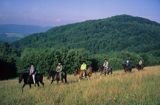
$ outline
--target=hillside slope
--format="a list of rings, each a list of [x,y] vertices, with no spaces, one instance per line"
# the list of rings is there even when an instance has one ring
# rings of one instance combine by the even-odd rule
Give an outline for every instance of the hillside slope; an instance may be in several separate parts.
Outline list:
[[[84,48],[94,53],[105,52],[124,50],[132,51],[137,52],[146,52],[160,49],[160,24],[140,17],[135,17],[127,15],[117,15],[119,16],[114,16],[109,18],[96,20],[91,20],[79,23],[71,24],[63,26],[55,27],[44,33],[42,33],[34,34],[16,42],[14,44],[17,48],[34,47],[41,47],[39,48],[48,47],[53,47],[58,48],[64,46],[62,47],[73,48]]]

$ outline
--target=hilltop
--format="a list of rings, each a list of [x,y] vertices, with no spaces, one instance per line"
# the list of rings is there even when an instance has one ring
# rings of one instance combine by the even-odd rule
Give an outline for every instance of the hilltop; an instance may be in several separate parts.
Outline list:
[[[127,15],[117,15],[119,16],[115,16],[108,18],[96,20],[91,20],[83,22],[72,24],[56,27],[52,28],[46,32],[42,33],[33,34],[18,41],[12,44],[18,48],[33,47],[31,48],[40,47],[38,48],[48,47],[61,48],[59,47],[74,48],[84,48],[89,51],[93,53],[104,53],[114,51],[118,51],[125,50],[135,52],[143,52],[156,51],[160,49],[160,24],[141,17],[135,17]]]

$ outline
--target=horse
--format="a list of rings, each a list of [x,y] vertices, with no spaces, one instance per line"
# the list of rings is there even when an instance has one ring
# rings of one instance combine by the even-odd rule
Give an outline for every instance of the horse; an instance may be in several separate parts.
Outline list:
[[[125,72],[131,72],[132,70],[132,66],[130,64],[130,66],[126,64],[122,64],[124,71]]]
[[[60,81],[60,77],[58,72],[54,71],[49,71],[48,74],[48,79],[52,78],[51,83],[52,85],[53,81],[55,81],[56,79],[57,83]],[[61,81],[67,83],[67,72],[63,71],[61,73]]]
[[[100,75],[105,74],[103,75],[109,74],[107,75],[112,74],[112,67],[108,67],[106,70],[102,65],[98,70],[100,73]]]
[[[137,64],[136,67],[138,71],[143,70],[144,66],[143,64],[141,65]]]
[[[85,74],[83,70],[77,69],[74,71],[74,76],[79,75],[79,81],[84,78],[88,78],[89,81],[90,79],[90,78],[92,75],[92,68],[90,66],[85,72]]]
[[[28,84],[31,89],[31,84],[34,84],[33,79],[31,75],[28,74],[30,73],[20,73],[19,76],[19,83],[23,82],[22,81],[22,79],[24,83],[22,87],[22,91],[23,93],[23,88],[26,87],[24,86]],[[39,74],[38,72],[35,76],[35,81],[39,88],[39,81],[43,86],[44,88],[43,75],[44,74]],[[35,84],[35,86],[36,86],[36,85]]]

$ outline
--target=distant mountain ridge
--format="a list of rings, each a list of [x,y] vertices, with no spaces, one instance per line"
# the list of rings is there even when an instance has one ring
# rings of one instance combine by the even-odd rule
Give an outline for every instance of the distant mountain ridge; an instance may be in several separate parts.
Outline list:
[[[96,20],[91,20],[83,22],[72,24],[56,27],[52,28],[46,32],[34,34],[30,36],[28,36],[14,43],[14,44],[17,48],[34,47],[32,48],[37,47],[41,48],[50,47],[58,48],[62,47],[73,48],[84,48],[94,53],[104,53],[113,51],[117,51],[126,50],[136,52],[146,52],[160,49],[160,24],[156,22],[148,20],[148,19],[126,15],[117,15],[119,16],[115,16],[108,18]]]
[[[9,24],[0,24],[0,41],[7,42],[12,42],[16,40],[20,39],[24,37],[34,33],[43,32],[47,31],[50,27],[45,27],[30,25],[25,25]]]

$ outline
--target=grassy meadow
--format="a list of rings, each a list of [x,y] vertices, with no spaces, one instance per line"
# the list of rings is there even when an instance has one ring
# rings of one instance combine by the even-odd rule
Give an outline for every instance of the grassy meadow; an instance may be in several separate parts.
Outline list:
[[[113,72],[113,74],[108,76],[102,76],[98,73],[92,75],[91,80],[84,80],[78,81],[78,76],[69,75],[68,78],[68,83],[66,84],[61,83],[57,84],[56,83],[50,84],[50,81],[45,78],[44,77],[45,86],[43,87],[36,87],[32,86],[30,90],[28,85],[24,88],[24,92],[22,94],[21,87],[23,85],[18,83],[18,78],[16,79],[8,80],[4,81],[0,81],[0,105],[160,105],[160,66],[151,66],[153,67],[148,67],[144,68],[144,71],[137,71],[135,68],[132,73],[125,73],[121,70]]]

